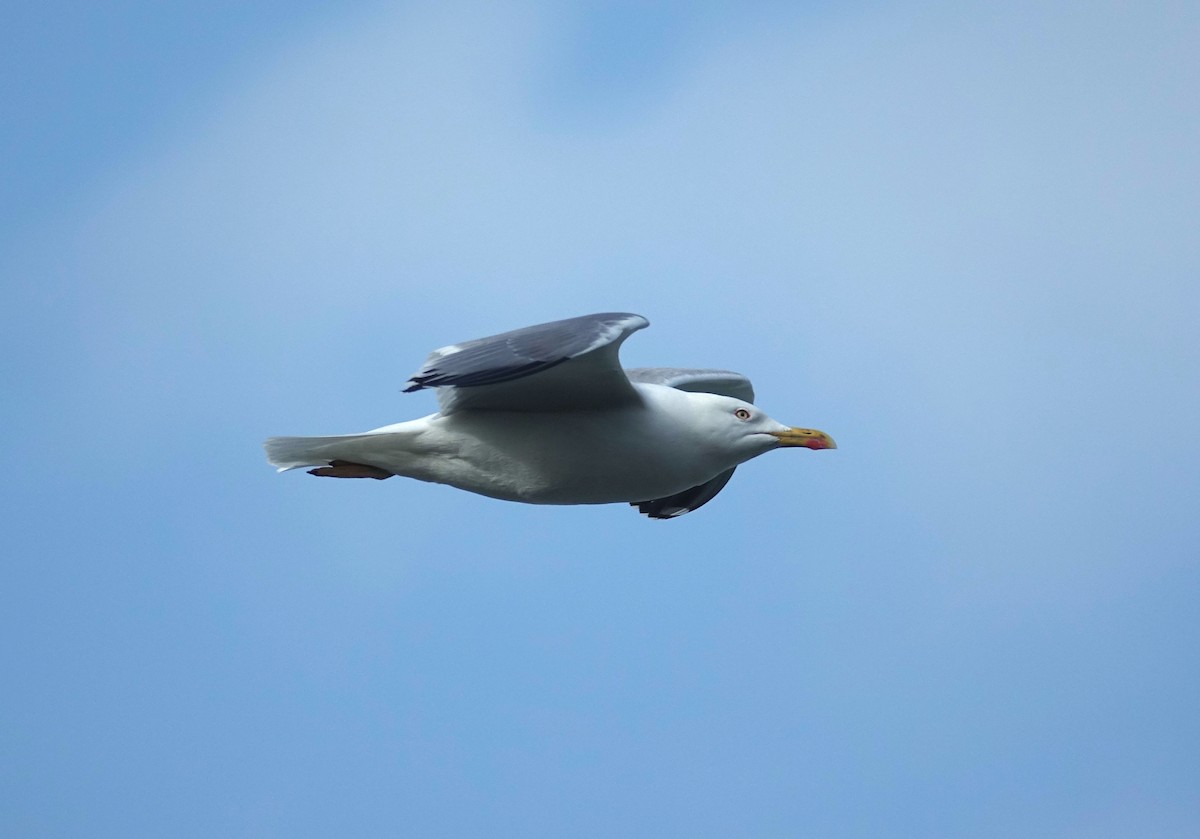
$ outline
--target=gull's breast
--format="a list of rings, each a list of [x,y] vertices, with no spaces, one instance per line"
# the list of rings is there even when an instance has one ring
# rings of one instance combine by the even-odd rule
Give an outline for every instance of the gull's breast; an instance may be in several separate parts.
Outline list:
[[[670,495],[706,481],[728,467],[716,460],[683,429],[660,415],[644,410],[631,410],[548,413],[459,412],[440,419],[440,432],[453,441],[453,456],[443,459],[441,474],[432,479],[486,495],[529,503],[574,504],[640,501]]]

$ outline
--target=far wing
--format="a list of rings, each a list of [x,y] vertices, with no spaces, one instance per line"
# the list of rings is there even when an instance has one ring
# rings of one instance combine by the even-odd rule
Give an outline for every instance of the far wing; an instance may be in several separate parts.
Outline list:
[[[754,402],[754,391],[750,380],[741,374],[732,371],[703,369],[655,367],[651,368],[632,368],[625,371],[629,379],[634,382],[663,385],[690,392],[705,392],[737,398],[749,403]]]
[[[549,411],[612,407],[637,400],[637,394],[619,363],[619,346],[630,334],[650,324],[643,316],[627,313],[600,313],[528,327],[439,349],[431,354],[421,369],[410,378],[405,393],[434,386],[443,413],[465,410]]]
[[[642,502],[631,502],[631,506],[636,506],[640,512],[653,519],[667,519],[677,517],[697,509],[705,504],[718,494],[733,476],[736,466],[704,483],[664,498]]]

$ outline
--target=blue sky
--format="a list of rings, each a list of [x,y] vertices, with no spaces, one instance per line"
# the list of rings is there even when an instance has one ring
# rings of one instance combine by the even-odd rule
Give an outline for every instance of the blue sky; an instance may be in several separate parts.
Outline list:
[[[5,25],[0,270],[7,312],[2,344],[6,557],[1,566],[0,833],[27,836],[453,836],[1193,837],[1200,834],[1200,682],[1195,601],[1200,581],[1200,234],[1200,113],[1195,104],[1200,17],[1187,3],[659,4],[250,3],[30,5]],[[718,366],[746,372],[772,416],[832,433],[836,453],[777,452],[747,464],[715,503],[678,521],[650,522],[623,506],[550,508],[507,504],[417,482],[335,482],[273,473],[260,453],[266,435],[354,432],[432,411],[432,398],[398,391],[431,348],[530,323],[606,309],[642,312],[653,324],[624,347],[628,365]]]

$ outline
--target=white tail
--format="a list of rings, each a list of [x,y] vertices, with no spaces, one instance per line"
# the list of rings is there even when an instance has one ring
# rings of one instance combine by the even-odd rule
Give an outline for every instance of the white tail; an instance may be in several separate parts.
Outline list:
[[[365,439],[369,443],[371,438],[378,439],[378,435],[368,434],[355,434],[351,435],[315,437],[273,437],[266,440],[264,446],[269,462],[281,472],[297,468],[327,465],[334,459],[354,460],[356,455],[364,448],[363,443]]]

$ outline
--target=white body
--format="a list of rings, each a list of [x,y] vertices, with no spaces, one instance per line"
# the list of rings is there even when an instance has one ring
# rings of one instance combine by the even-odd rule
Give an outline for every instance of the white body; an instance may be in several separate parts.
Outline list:
[[[363,434],[337,437],[275,438],[268,442],[268,457],[280,470],[316,466],[339,460],[371,466],[399,475],[448,485],[499,499],[542,504],[591,504],[642,501],[671,495],[706,482],[738,464],[781,445],[773,433],[788,430],[748,403],[716,394],[687,392],[662,385],[636,383],[641,402],[614,409],[553,412],[456,411],[387,426]],[[737,411],[752,412],[749,419],[734,418]]]

